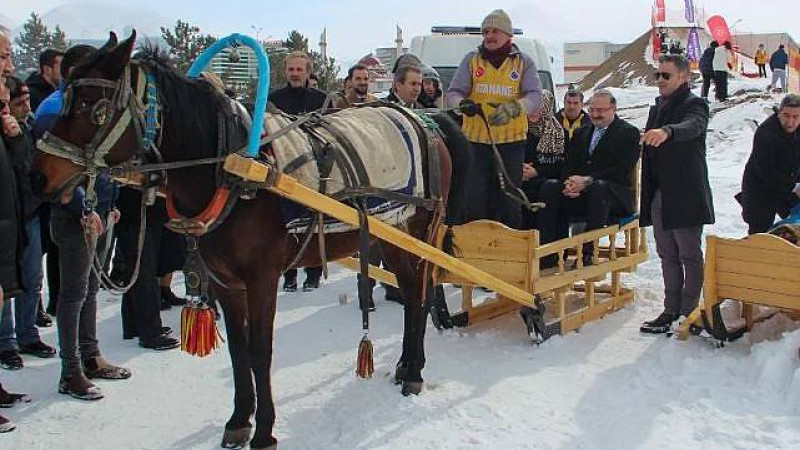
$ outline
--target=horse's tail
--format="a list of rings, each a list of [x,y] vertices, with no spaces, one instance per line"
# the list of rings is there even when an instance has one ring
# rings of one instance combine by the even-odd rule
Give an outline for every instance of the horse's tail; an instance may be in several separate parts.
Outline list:
[[[473,163],[473,157],[470,143],[455,120],[446,113],[439,113],[431,116],[445,136],[446,145],[452,161],[452,170],[447,209],[447,224],[452,225],[466,223],[467,191],[467,186],[469,171]]]

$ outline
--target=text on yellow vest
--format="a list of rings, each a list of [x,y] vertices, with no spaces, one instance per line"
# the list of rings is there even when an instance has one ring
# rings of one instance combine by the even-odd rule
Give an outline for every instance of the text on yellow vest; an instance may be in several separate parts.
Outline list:
[[[480,104],[487,117],[496,109],[488,104],[501,104],[512,99],[520,99],[520,86],[524,67],[520,56],[509,56],[503,63],[500,68],[496,68],[477,53],[470,62],[470,68],[472,79],[472,88],[468,98]],[[520,116],[511,120],[508,124],[500,126],[491,126],[492,137],[497,144],[522,141],[526,140],[528,125],[527,114],[523,111]],[[489,144],[490,140],[486,126],[480,117],[463,117],[463,131],[468,139],[473,142]]]

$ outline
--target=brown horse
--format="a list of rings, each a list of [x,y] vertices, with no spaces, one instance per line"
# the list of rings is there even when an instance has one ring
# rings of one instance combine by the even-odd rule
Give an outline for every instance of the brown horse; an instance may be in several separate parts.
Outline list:
[[[219,117],[231,114],[231,102],[205,82],[186,78],[168,67],[157,51],[144,51],[132,59],[135,35],[118,44],[113,34],[106,44],[73,72],[65,91],[62,115],[44,140],[65,151],[38,153],[36,163],[42,195],[64,199],[98,167],[116,167],[135,158],[148,158],[142,143],[141,109],[146,100],[138,99],[136,87],[144,73],[156,83],[161,117],[160,135],[157,139],[159,152],[165,163],[218,157],[221,128]],[[239,201],[221,225],[200,239],[200,253],[218,282],[211,282],[211,293],[220,301],[224,314],[234,378],[234,411],[225,426],[222,447],[237,448],[250,442],[251,448],[274,448],[277,442],[273,435],[275,416],[270,375],[277,292],[280,276],[299,251],[299,243],[286,232],[279,196],[260,189],[253,199]],[[397,277],[405,303],[403,346],[395,375],[404,395],[420,393],[423,380],[421,372],[425,363],[423,343],[427,317],[423,299],[424,271],[420,259],[389,244],[384,247],[386,260]],[[443,132],[445,145],[433,146],[439,152],[441,174],[438,188],[449,211],[459,210],[465,201],[465,178],[469,163],[469,145],[455,122],[443,113],[432,116]],[[218,165],[206,164],[167,170],[167,192],[182,215],[193,218],[205,210],[215,194],[220,173]],[[353,254],[358,248],[358,232],[329,234],[324,241],[328,258],[333,260]],[[425,240],[435,213],[418,207],[405,225],[405,230],[416,238]],[[316,266],[321,264],[316,236],[294,267]],[[255,413],[255,431],[251,439],[251,418]],[[126,111],[134,117],[127,126],[124,122]],[[243,146],[246,139],[240,138],[233,149]]]

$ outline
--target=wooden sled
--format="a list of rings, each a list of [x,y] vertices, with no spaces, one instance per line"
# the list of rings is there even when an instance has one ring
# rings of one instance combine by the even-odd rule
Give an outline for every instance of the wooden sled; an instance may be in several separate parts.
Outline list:
[[[547,308],[546,320],[550,333],[561,334],[580,328],[583,324],[600,318],[623,307],[634,300],[633,290],[622,286],[621,273],[630,272],[648,258],[644,231],[639,228],[637,219],[623,226],[614,225],[543,245],[539,245],[539,234],[537,230],[523,231],[511,229],[499,223],[490,221],[477,221],[453,228],[453,240],[456,257],[534,295],[540,295]],[[474,287],[486,287],[466,279],[458,274],[441,269],[436,274],[438,283],[450,283],[462,285],[462,311],[470,324],[496,317],[518,309],[520,305],[499,294],[492,299],[479,304],[473,302]],[[582,263],[583,243],[594,242],[594,264],[585,268]],[[549,255],[558,255],[557,267],[540,271],[540,260]]]
[[[678,335],[679,339],[686,339],[689,335],[691,326],[704,327],[703,315],[707,325],[714,327],[714,308],[727,299],[742,301],[742,315],[745,321],[745,329],[750,330],[753,324],[753,306],[757,305],[775,308],[788,312],[790,316],[797,317],[800,312],[800,248],[781,238],[770,234],[757,234],[741,239],[730,239],[713,236],[707,236],[703,303],[679,326]]]

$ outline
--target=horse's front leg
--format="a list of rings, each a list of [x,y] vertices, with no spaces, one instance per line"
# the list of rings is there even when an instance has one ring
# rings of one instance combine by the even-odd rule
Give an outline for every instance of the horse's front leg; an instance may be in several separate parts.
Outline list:
[[[250,345],[249,350],[257,396],[257,405],[255,418],[256,428],[251,445],[251,449],[273,449],[277,447],[277,441],[273,435],[273,429],[275,421],[275,410],[271,387],[271,367],[273,351],[274,321],[277,307],[276,302],[280,273],[277,268],[267,271],[259,271],[260,276],[248,282],[248,302],[250,314]]]
[[[245,290],[223,290],[218,287],[220,302],[223,308],[229,351],[232,363],[234,380],[234,411],[226,424],[221,446],[225,448],[241,448],[247,445],[250,439],[252,428],[250,419],[255,409],[255,394],[252,378],[250,354],[248,347],[249,320],[248,316],[247,295]]]

